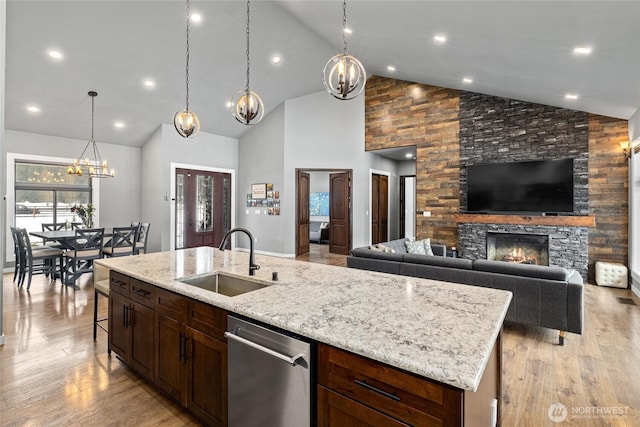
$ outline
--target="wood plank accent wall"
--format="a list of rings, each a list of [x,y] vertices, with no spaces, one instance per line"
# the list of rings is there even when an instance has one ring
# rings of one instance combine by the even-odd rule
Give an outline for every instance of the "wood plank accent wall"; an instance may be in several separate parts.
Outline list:
[[[628,121],[590,114],[589,123],[589,213],[597,217],[597,223],[595,228],[589,231],[589,280],[592,284],[595,272],[594,265],[595,261],[608,261],[628,265],[628,161],[624,158],[619,142],[629,140],[628,127]]]
[[[417,146],[416,175],[416,210],[421,213],[416,215],[416,237],[420,239],[429,237],[435,242],[453,246],[457,245],[458,225],[453,216],[459,212],[459,175],[460,171],[459,148],[459,92],[455,90],[375,76],[367,80],[365,99],[365,147],[367,151],[405,146]],[[431,211],[431,217],[423,217],[421,211]]]

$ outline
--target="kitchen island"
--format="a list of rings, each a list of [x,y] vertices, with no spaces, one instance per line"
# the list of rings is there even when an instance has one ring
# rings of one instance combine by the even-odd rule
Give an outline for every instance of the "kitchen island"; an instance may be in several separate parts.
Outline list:
[[[249,276],[249,253],[235,251],[222,251],[207,247],[98,260],[98,268],[105,268],[156,287],[263,323],[400,370],[462,392],[464,396],[462,411],[466,412],[474,394],[479,394],[488,364],[492,365],[492,379],[488,380],[491,393],[499,400],[500,376],[500,332],[511,298],[511,293],[503,291],[297,261],[290,259],[256,255],[256,263],[261,266],[254,276]],[[230,297],[183,283],[183,279],[209,275],[219,272],[270,285],[261,289]],[[273,272],[277,272],[278,281],[271,280]],[[318,378],[322,376],[320,364]]]

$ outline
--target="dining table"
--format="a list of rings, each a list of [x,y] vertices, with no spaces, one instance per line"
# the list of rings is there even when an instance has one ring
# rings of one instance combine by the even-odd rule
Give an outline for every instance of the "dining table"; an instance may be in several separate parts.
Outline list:
[[[63,250],[73,250],[77,248],[77,243],[76,230],[72,229],[64,229],[60,230],[34,231],[29,232],[30,236],[41,238],[45,244],[48,242],[53,241],[57,242]],[[75,274],[67,267],[61,265],[61,270],[64,273],[61,279],[64,284],[70,286],[74,286],[75,281],[82,273]],[[106,245],[113,234],[113,227],[104,228],[104,233],[103,238]]]

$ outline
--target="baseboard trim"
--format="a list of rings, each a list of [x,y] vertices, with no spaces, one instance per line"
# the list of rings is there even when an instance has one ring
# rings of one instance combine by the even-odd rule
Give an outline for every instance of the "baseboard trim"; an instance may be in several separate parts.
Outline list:
[[[640,289],[639,289],[632,285],[631,288],[632,293],[634,293],[639,299],[640,297]]]
[[[264,251],[256,250],[254,251],[256,254],[260,254],[270,256],[286,258],[295,258],[295,254],[287,254]],[[236,247],[235,250],[245,252],[249,252],[249,249],[245,248]]]
[[[4,346],[5,344],[5,337],[4,335],[0,335],[0,346]]]

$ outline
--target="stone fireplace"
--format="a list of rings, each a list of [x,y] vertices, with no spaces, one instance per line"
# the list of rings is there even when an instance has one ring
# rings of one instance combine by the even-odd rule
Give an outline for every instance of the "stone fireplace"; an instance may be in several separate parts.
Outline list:
[[[493,260],[524,264],[538,265],[549,266],[549,250],[548,252],[549,240],[548,235],[511,233],[499,232],[487,232],[486,241],[487,247],[486,252],[488,260]]]

